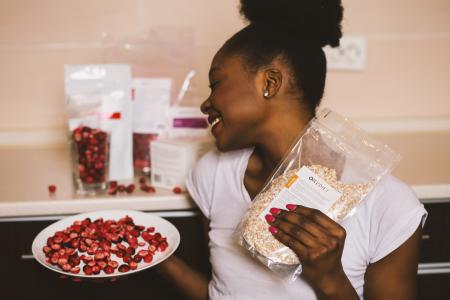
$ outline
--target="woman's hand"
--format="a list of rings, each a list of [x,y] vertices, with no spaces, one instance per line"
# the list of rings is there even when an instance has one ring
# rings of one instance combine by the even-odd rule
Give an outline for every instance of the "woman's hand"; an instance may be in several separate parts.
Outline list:
[[[346,236],[346,232],[344,228],[324,214],[318,210],[292,204],[286,205],[287,211],[275,207],[270,210],[271,214],[267,215],[266,219],[271,226],[269,229],[274,236],[282,243],[294,251],[298,257],[302,265],[302,277],[311,284],[313,288],[327,294],[327,291],[338,288],[341,283],[349,282],[343,270],[341,259]]]

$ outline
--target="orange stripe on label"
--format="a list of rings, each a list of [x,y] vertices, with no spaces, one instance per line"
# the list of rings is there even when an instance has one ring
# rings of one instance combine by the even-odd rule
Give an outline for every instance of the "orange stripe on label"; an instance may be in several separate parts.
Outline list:
[[[285,188],[290,188],[293,183],[299,178],[297,177],[299,176],[295,175],[294,176],[290,178],[288,182],[285,184]]]

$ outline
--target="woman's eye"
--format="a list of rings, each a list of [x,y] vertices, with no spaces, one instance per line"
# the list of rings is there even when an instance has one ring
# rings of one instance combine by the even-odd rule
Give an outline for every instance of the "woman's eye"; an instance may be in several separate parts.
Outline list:
[[[209,84],[209,87],[211,90],[215,88],[214,87],[218,84],[218,81],[214,82],[213,82]]]

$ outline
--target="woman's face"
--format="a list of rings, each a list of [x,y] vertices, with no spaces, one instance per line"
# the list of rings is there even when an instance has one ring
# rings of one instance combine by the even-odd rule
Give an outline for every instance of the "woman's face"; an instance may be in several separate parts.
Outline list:
[[[223,54],[219,51],[213,59],[209,73],[209,79],[211,92],[208,98],[202,103],[201,108],[202,112],[208,115],[208,120],[212,127],[212,133],[216,140],[216,146],[221,151],[237,150],[255,145],[268,112],[268,108],[262,96],[262,79],[258,79],[258,75],[252,76],[244,69],[244,65],[240,56]]]

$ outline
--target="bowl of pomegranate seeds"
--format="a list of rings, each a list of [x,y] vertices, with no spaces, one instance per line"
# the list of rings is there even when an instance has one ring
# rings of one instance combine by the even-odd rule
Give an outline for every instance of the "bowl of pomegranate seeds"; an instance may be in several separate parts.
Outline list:
[[[49,269],[70,276],[89,278],[95,278],[116,277],[126,275],[146,269],[156,265],[170,256],[178,247],[180,240],[179,232],[171,223],[156,215],[137,211],[123,210],[125,211],[101,211],[85,213],[65,218],[48,226],[37,235],[32,244],[32,252],[37,261]]]

